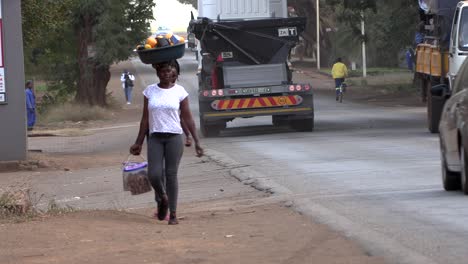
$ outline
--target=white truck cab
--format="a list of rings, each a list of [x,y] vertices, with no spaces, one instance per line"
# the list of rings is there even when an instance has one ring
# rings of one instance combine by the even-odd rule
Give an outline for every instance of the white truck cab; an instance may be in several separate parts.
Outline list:
[[[457,74],[462,64],[468,55],[468,1],[462,1],[458,3],[453,19],[452,27],[451,32],[449,54],[449,69],[448,74],[449,84],[452,88],[453,81]]]

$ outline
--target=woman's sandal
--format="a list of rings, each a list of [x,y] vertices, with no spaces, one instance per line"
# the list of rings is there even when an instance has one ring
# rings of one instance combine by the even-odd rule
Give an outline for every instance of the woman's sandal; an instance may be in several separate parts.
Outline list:
[[[166,218],[168,211],[168,200],[167,195],[165,198],[164,196],[158,204],[158,208],[157,215],[158,220],[162,221]]]
[[[188,147],[190,147],[192,145],[192,141],[190,137],[187,137],[185,142],[185,146]]]
[[[169,218],[168,225],[175,225],[179,224],[177,217],[175,212],[171,212]]]
[[[156,209],[153,215],[154,218],[158,219],[158,209]],[[166,214],[166,216],[164,220],[167,221],[169,220],[169,214]]]

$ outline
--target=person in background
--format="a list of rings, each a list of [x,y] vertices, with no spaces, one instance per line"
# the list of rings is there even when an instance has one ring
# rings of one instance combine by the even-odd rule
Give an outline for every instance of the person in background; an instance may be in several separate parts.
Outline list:
[[[345,80],[348,74],[347,66],[343,63],[341,58],[337,58],[336,63],[333,65],[331,73],[332,73],[332,77],[335,81],[336,99],[337,102],[339,98],[339,91],[340,87]]]
[[[36,120],[36,104],[33,81],[29,80],[28,80],[25,85],[26,104],[27,116],[27,125],[28,131],[29,131],[33,130]]]
[[[424,38],[425,36],[424,32],[425,30],[425,26],[424,22],[420,22],[417,26],[417,30],[416,28],[414,39],[415,45],[416,46],[424,42]]]
[[[183,130],[181,126],[181,116],[187,126],[193,138],[195,145],[196,154],[199,158],[204,154],[198,138],[194,120],[189,107],[188,94],[184,87],[174,83],[174,79],[177,75],[176,66],[171,62],[153,64],[160,81],[147,87],[143,92],[144,98],[143,114],[141,119],[139,132],[136,141],[130,148],[130,153],[134,155],[140,155],[145,137],[147,138],[148,172],[149,179],[155,191],[155,197],[157,204],[157,218],[162,221],[166,218],[169,209],[169,213],[168,225],[174,225],[179,223],[176,215],[178,195],[178,170],[181,158],[184,150],[182,134]]]
[[[406,49],[405,56],[407,67],[412,73],[414,70],[414,52],[412,48],[410,47]]]
[[[125,69],[122,74],[121,77],[122,86],[124,90],[125,95],[127,104],[131,104],[132,95],[132,91],[134,86],[133,80],[134,81],[135,79],[134,75],[129,72],[129,71]]]

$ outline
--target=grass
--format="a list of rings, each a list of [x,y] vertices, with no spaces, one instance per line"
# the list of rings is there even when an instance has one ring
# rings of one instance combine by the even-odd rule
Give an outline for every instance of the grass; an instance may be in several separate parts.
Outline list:
[[[62,122],[68,121],[75,122],[81,122],[110,119],[110,113],[107,109],[100,107],[96,106],[92,106],[82,105],[70,103],[63,104],[51,107],[41,118],[41,121],[45,123]]]
[[[413,73],[412,73],[406,69],[400,68],[369,68],[367,72],[368,74],[366,78],[362,78],[362,70],[349,71],[349,77],[345,79],[349,87],[359,88],[362,91],[379,91],[379,93],[387,94],[403,92],[413,92],[417,90],[413,84]],[[330,75],[331,68],[324,68],[319,72]]]
[[[367,75],[370,76],[376,76],[395,73],[410,73],[407,69],[403,68],[381,68],[375,67],[377,68],[368,68],[367,71]],[[362,69],[352,70],[349,69],[349,77],[361,77],[363,73]],[[331,68],[321,68],[320,71],[321,73],[331,75]]]

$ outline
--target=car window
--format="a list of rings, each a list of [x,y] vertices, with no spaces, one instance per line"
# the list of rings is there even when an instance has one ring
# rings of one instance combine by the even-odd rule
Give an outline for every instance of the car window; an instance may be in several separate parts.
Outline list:
[[[463,8],[462,11],[462,13],[460,21],[460,27],[458,39],[459,43],[459,49],[462,50],[467,51],[468,49],[468,8]]]

